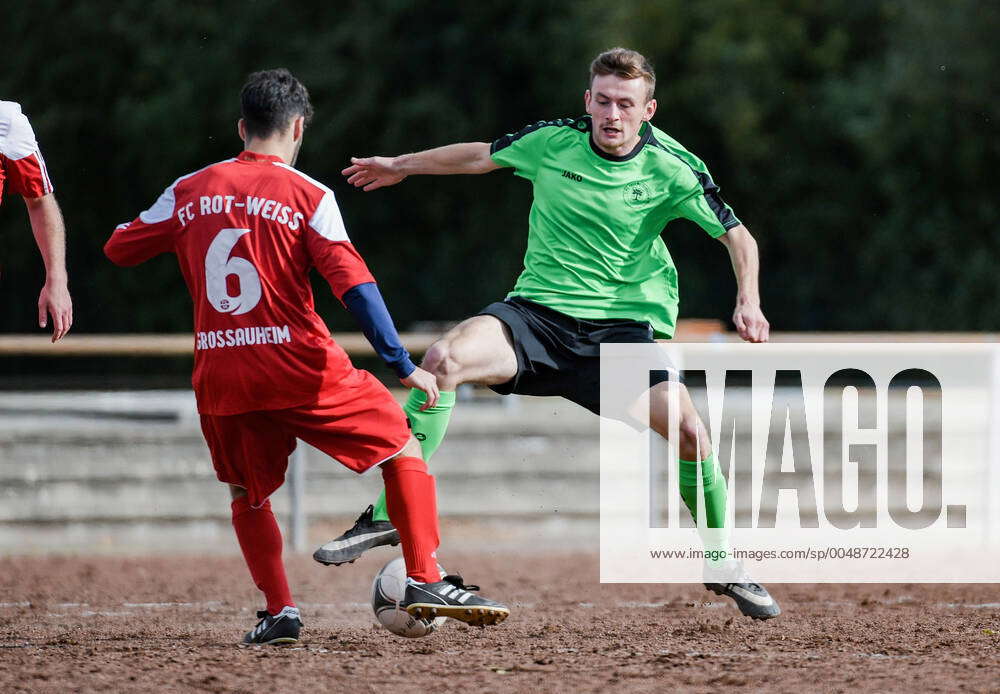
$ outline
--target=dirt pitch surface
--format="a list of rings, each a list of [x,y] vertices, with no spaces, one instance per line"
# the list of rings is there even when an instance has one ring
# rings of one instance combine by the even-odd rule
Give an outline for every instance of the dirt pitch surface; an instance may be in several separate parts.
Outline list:
[[[786,613],[770,623],[753,623],[697,585],[598,585],[596,557],[591,555],[505,556],[442,556],[444,566],[483,586],[485,595],[510,602],[513,616],[501,626],[479,630],[452,621],[426,639],[406,640],[375,627],[367,602],[371,577],[392,554],[380,549],[351,566],[326,568],[298,555],[288,560],[290,577],[307,626],[297,647],[241,647],[236,643],[253,624],[260,600],[239,557],[137,558],[0,558],[0,690],[4,692],[463,692],[508,692],[819,691],[996,691],[1000,677],[1000,587],[993,585],[869,585],[773,586]]]

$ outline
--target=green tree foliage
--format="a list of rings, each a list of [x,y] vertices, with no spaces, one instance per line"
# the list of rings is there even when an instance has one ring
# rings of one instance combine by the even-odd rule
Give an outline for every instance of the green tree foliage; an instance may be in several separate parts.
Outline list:
[[[998,329],[992,266],[997,244],[989,226],[999,210],[991,174],[999,165],[996,127],[998,4],[978,0],[815,3],[810,0],[639,0],[612,7],[591,1],[476,3],[382,0],[364,3],[191,2],[121,0],[113,5],[40,0],[5,7],[2,31],[7,39],[0,98],[22,102],[39,136],[68,221],[71,280],[79,332],[189,331],[190,302],[173,258],[163,257],[137,270],[116,270],[100,251],[113,226],[146,208],[175,177],[237,153],[238,90],[250,70],[286,65],[309,86],[317,110],[298,166],[335,188],[354,241],[372,266],[398,322],[458,319],[505,295],[521,267],[531,188],[505,171],[482,177],[419,178],[367,195],[347,187],[338,173],[353,155],[400,153],[456,141],[489,140],[539,119],[580,114],[588,62],[599,49],[622,43],[645,51],[657,66],[659,110],[654,122],[706,159],[726,198],[762,242],[764,307],[778,329]],[[682,282],[682,315],[728,317],[734,290],[723,247],[682,222],[665,230]],[[0,331],[31,332],[41,268],[20,202],[8,197],[0,211],[0,289],[5,299]],[[351,328],[351,320],[318,284],[318,303],[335,328]]]

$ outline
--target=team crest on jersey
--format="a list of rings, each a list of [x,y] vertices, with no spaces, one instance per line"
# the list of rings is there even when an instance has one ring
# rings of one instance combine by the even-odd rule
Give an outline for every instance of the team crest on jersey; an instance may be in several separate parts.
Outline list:
[[[623,191],[623,196],[626,203],[635,206],[641,205],[647,202],[651,197],[651,191],[648,185],[640,181],[636,181],[626,185]]]

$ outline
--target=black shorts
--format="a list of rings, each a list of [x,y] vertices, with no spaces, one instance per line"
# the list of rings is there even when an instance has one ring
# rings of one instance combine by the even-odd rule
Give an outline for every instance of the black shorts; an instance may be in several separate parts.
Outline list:
[[[517,373],[512,379],[502,384],[490,386],[496,393],[563,397],[582,406],[596,414],[600,414],[600,343],[655,343],[653,329],[648,322],[619,319],[584,320],[576,318],[520,297],[510,297],[504,301],[492,303],[478,314],[495,316],[510,328],[517,361]],[[669,371],[676,371],[664,356],[663,370],[650,371],[650,386],[670,380]]]

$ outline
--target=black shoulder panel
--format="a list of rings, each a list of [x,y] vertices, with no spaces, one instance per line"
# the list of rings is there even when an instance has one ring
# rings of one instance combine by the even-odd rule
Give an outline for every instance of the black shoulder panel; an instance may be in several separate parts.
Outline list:
[[[509,146],[521,138],[542,128],[549,127],[568,127],[581,132],[589,132],[591,123],[589,116],[585,116],[580,118],[563,118],[551,120],[545,120],[530,124],[515,133],[508,134],[501,137],[494,141],[491,145],[490,153],[492,154]]]
[[[703,191],[706,201],[723,227],[728,230],[740,224],[732,211],[722,199],[719,193],[720,189],[707,172],[697,170],[675,152],[653,137],[649,140],[655,147],[675,157],[687,166],[696,177]]]
[[[706,201],[724,228],[728,230],[736,226],[740,223],[731,210],[722,199],[719,193],[719,186],[715,184],[710,175],[706,172],[700,172],[692,169],[699,181],[704,192]]]

